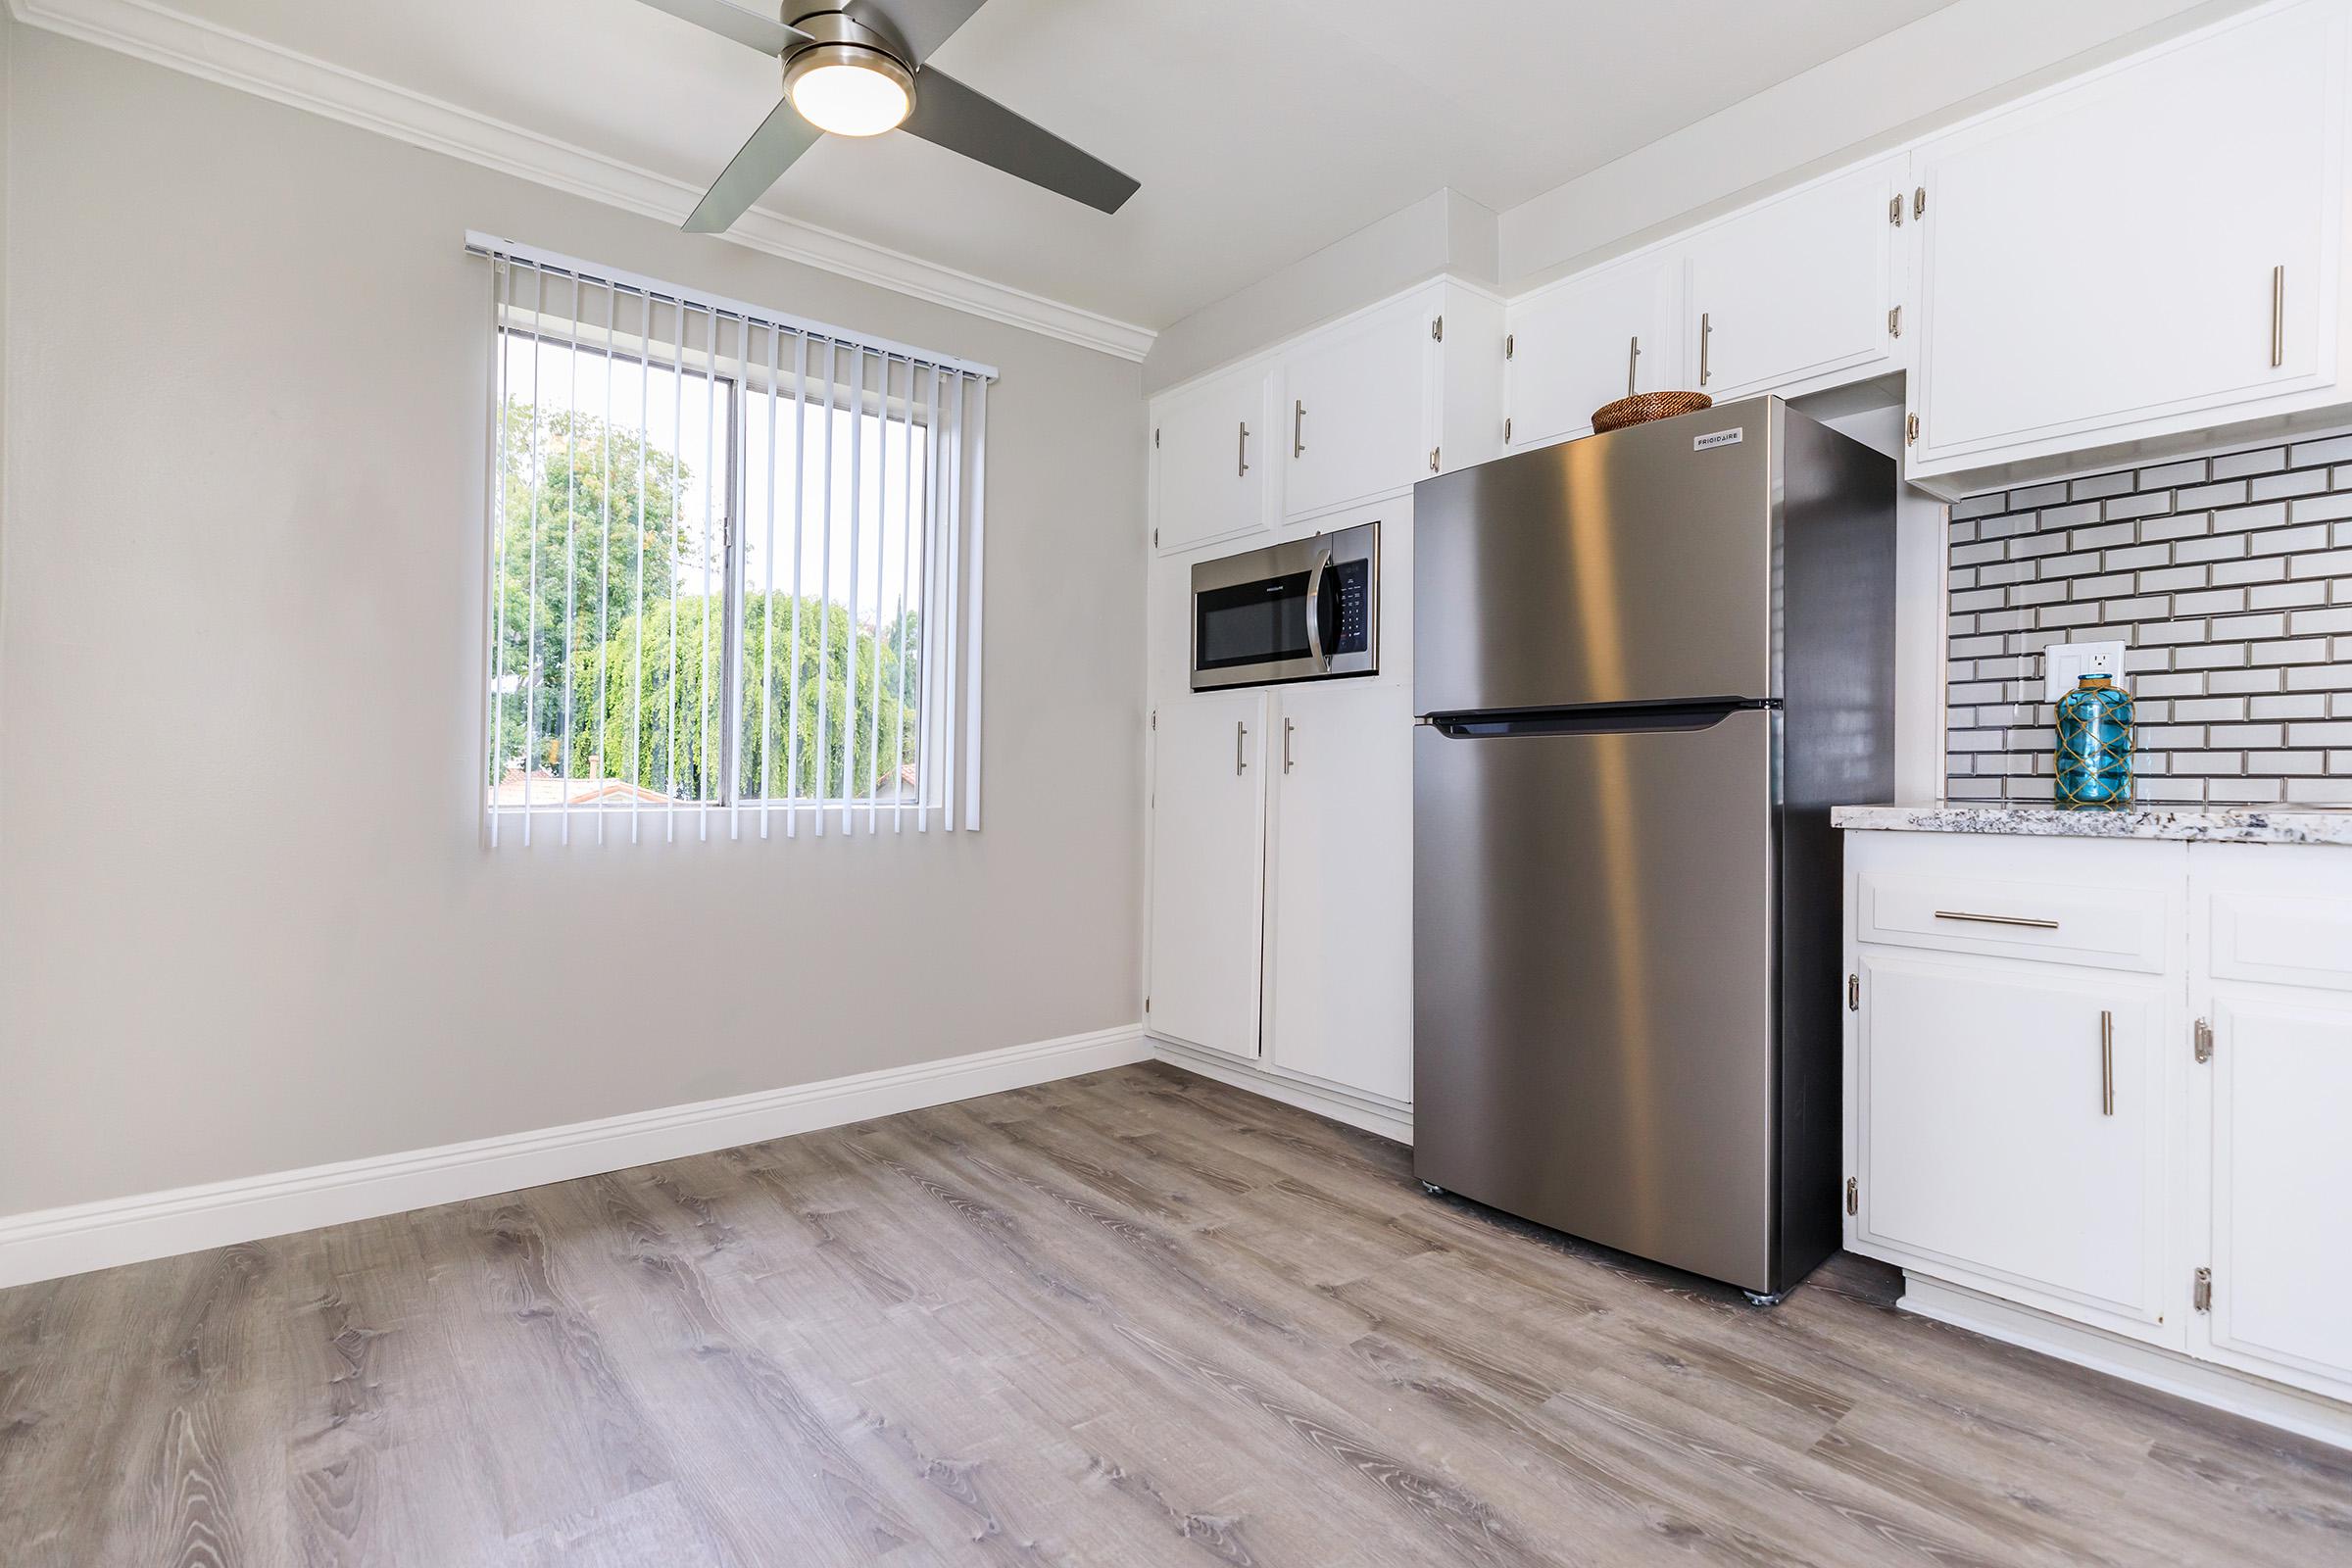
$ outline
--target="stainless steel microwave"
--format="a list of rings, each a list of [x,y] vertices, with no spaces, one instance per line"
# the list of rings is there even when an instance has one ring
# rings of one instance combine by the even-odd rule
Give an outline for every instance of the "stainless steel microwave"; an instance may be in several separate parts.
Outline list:
[[[1379,522],[1374,522],[1195,564],[1192,568],[1192,690],[1199,690],[1375,674],[1378,667]]]

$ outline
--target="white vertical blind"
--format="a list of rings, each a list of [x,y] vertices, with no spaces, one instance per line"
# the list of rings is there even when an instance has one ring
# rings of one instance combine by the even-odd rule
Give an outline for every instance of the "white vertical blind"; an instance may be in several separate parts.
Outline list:
[[[645,812],[662,812],[662,837],[707,839],[719,810],[730,840],[782,816],[782,835],[923,830],[978,827],[985,420],[992,368],[473,233],[466,246],[491,262],[484,567],[484,833],[489,846],[618,842],[640,843]]]

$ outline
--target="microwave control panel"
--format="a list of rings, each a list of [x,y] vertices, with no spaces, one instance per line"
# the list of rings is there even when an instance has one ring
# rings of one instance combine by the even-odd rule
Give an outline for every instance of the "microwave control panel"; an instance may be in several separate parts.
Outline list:
[[[1368,614],[1367,602],[1370,583],[1370,563],[1361,559],[1334,564],[1328,570],[1336,581],[1337,626],[1334,644],[1327,652],[1333,654],[1361,653],[1368,649]]]

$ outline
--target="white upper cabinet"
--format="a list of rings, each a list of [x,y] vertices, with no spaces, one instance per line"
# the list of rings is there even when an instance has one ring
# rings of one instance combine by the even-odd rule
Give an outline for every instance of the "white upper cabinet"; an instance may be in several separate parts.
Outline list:
[[[1925,195],[1913,477],[1997,466],[2211,424],[2217,412],[2334,382],[2343,215],[2346,5],[2337,0],[2266,11],[2078,81],[1925,145],[1914,165]]]
[[[1152,457],[1154,543],[1163,553],[1243,535],[1267,526],[1269,482],[1278,469],[1277,449],[1269,430],[1269,368],[1261,364],[1223,374],[1165,396],[1155,404]]]
[[[1267,1055],[1277,1067],[1401,1102],[1412,1097],[1411,915],[1411,688],[1390,680],[1345,680],[1288,688],[1279,694],[1269,744],[1272,809],[1265,969]]]
[[[1261,690],[1198,695],[1159,705],[1153,722],[1150,987],[1147,1022],[1153,1032],[1238,1057],[1254,1058],[1259,1053],[1266,698]]]
[[[1387,304],[1307,339],[1284,358],[1279,450],[1283,470],[1283,515],[1292,519],[1307,517],[1407,488],[1429,472],[1437,318],[1427,295],[1417,294]]]
[[[1892,314],[1900,304],[1896,218],[1908,196],[1907,160],[1898,157],[1837,175],[1740,214],[1699,233],[1688,246],[1687,330],[1691,334],[1690,385],[1724,401],[1763,392],[1788,392],[1881,372],[1895,360],[1898,324]]]
[[[1152,402],[1151,511],[1156,550],[1171,554],[1398,496],[1430,474],[1485,461],[1502,449],[1502,303],[1477,287],[1445,279],[1421,286],[1257,356],[1249,364],[1162,393]]]
[[[1510,343],[1505,400],[1513,450],[1589,432],[1594,410],[1627,395],[1629,380],[1642,393],[1682,387],[1681,292],[1682,264],[1678,253],[1657,252],[1584,274],[1512,304],[1507,315]]]

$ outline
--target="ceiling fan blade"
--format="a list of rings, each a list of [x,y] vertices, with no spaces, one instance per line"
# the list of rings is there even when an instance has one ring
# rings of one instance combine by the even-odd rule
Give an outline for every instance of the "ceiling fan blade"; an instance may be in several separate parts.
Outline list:
[[[934,68],[923,68],[917,74],[913,108],[902,129],[1105,213],[1114,213],[1140,188],[1139,182]]]
[[[777,20],[773,15],[751,11],[725,0],[642,0],[646,4],[772,56],[780,56],[789,48],[811,41],[807,35]]]
[[[800,116],[786,99],[780,102],[723,172],[683,225],[687,232],[723,232],[773,184],[780,175],[824,133]]]
[[[981,6],[983,0],[851,0],[842,8],[852,20],[897,39],[908,51],[907,65],[919,66]]]

